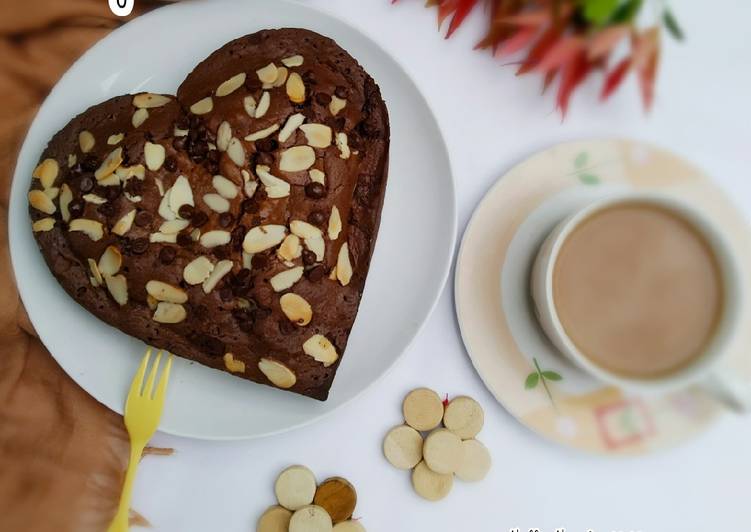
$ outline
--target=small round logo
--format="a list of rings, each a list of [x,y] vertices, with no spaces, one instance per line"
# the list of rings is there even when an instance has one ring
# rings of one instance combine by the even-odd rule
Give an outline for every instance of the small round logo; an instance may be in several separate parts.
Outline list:
[[[135,0],[108,0],[108,2],[110,9],[114,15],[122,17],[130,15],[134,7]]]

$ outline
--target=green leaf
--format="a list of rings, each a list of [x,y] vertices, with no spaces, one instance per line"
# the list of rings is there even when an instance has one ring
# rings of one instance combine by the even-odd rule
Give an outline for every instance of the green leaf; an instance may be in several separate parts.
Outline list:
[[[588,159],[588,155],[587,152],[582,152],[577,155],[577,156],[574,161],[574,164],[576,169],[580,169],[587,164]]]
[[[590,22],[597,25],[603,25],[610,20],[611,17],[619,5],[619,0],[581,0],[582,8],[582,13],[585,19]]]
[[[644,0],[628,0],[619,6],[613,14],[610,22],[615,24],[631,22],[635,17],[641,8]]]
[[[552,381],[558,381],[562,380],[562,376],[556,372],[551,370],[547,370],[542,373],[542,374],[545,379]]]
[[[537,372],[533,372],[528,375],[528,376],[525,381],[525,389],[531,389],[536,387],[539,381],[539,375]]]
[[[682,29],[679,25],[675,17],[672,12],[666,8],[663,14],[663,22],[665,26],[669,32],[676,40],[680,41],[684,40],[684,34]]]
[[[594,185],[600,183],[600,179],[596,176],[592,174],[587,173],[583,173],[579,175],[579,177],[580,181],[585,184],[590,185]]]

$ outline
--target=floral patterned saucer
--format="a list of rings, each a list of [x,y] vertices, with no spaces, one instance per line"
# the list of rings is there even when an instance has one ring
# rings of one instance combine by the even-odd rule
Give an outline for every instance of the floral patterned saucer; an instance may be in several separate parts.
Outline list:
[[[677,196],[717,221],[738,253],[746,286],[751,287],[751,233],[740,211],[708,176],[674,154],[647,144],[621,140],[598,140],[566,143],[547,149],[513,168],[493,186],[477,208],[465,232],[456,267],[455,284],[456,310],[464,343],[478,373],[499,402],[523,424],[550,440],[586,451],[615,455],[641,454],[680,443],[707,429],[724,409],[699,387],[664,396],[631,396],[614,387],[600,383],[559,355],[537,324],[529,296],[529,273],[538,247],[549,231],[564,217],[589,202],[619,190],[652,190]],[[751,328],[744,329],[734,338],[727,361],[733,371],[751,381],[751,358],[746,351],[751,342]],[[743,318],[749,322],[749,304],[745,305]]]

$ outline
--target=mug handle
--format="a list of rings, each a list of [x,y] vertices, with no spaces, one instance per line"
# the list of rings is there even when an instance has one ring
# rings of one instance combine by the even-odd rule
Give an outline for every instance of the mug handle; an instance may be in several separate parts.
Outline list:
[[[717,371],[710,375],[708,379],[702,383],[702,387],[718,400],[735,412],[740,413],[751,411],[751,384],[748,380],[744,379],[725,371]]]

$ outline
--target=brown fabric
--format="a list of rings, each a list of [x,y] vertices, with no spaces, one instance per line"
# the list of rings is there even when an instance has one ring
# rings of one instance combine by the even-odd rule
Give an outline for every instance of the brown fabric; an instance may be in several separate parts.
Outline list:
[[[127,436],[120,417],[90,397],[64,373],[37,338],[21,304],[14,282],[8,251],[7,212],[10,187],[16,156],[24,135],[40,103],[57,80],[77,57],[121,22],[110,13],[105,0],[3,0],[0,4],[0,114],[0,295],[0,437],[0,530],[17,531],[87,532],[105,530],[116,508],[128,452]],[[145,0],[138,0],[136,8],[143,10]]]

